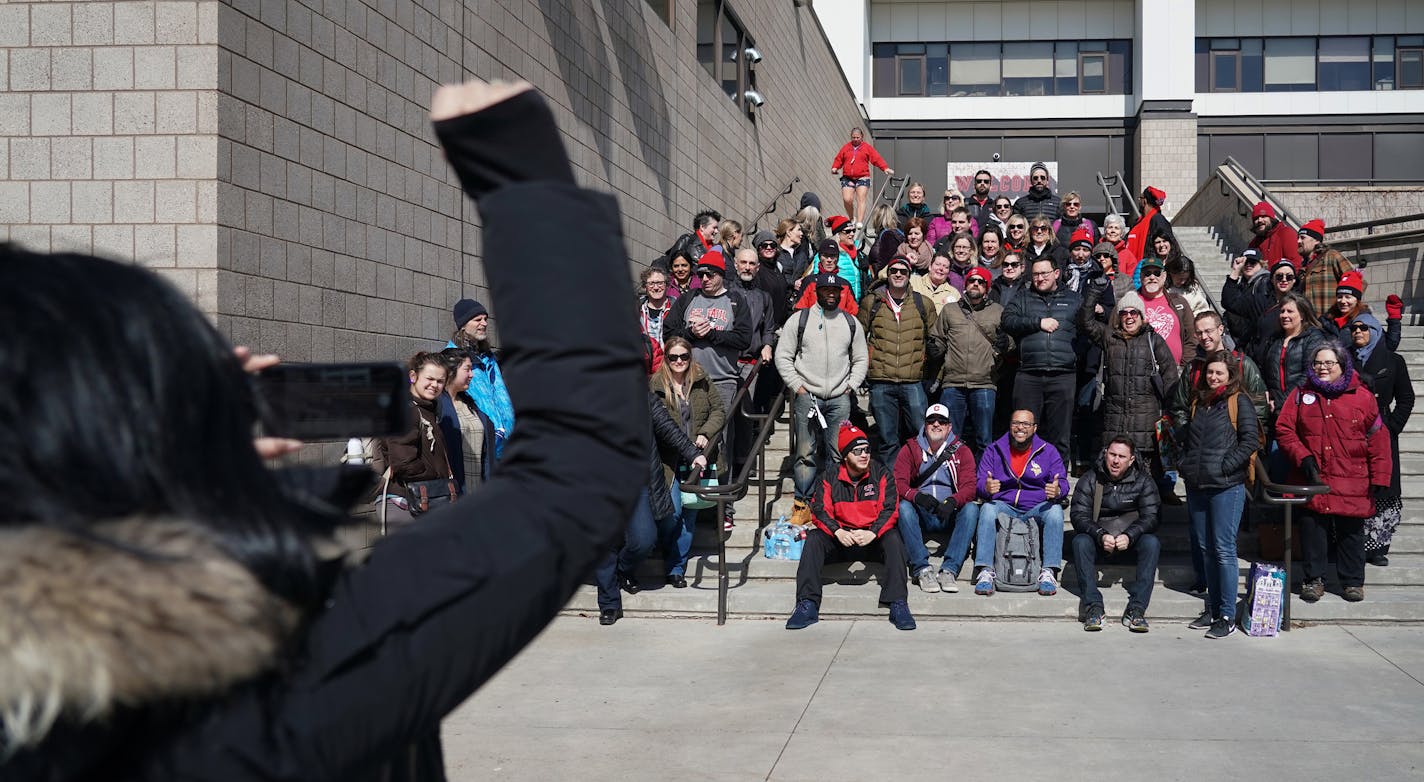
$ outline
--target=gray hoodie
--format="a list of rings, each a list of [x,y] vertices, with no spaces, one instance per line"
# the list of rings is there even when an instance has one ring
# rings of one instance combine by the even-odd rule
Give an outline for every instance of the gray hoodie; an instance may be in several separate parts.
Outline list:
[[[860,386],[865,379],[868,367],[868,353],[864,331],[855,320],[838,309],[828,312],[817,305],[804,310],[795,310],[781,328],[775,351],[775,362],[779,373],[788,388],[794,392],[804,386],[810,394],[823,398],[837,397]],[[799,357],[797,353],[797,332],[803,311],[808,313]]]

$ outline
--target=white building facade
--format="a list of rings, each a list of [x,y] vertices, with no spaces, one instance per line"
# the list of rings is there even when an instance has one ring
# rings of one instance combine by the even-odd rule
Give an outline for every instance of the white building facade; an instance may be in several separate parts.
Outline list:
[[[1262,181],[1424,185],[1424,2],[1411,0],[963,0],[930,3],[907,0],[815,0],[815,7],[854,93],[862,104],[878,147],[896,169],[921,179],[932,193],[948,183],[946,162],[1056,160],[1060,189],[1079,189],[1088,212],[1106,207],[1093,175],[1120,171],[1136,189],[1150,184],[1167,191],[1169,215],[1195,192],[1210,170],[1231,155]]]

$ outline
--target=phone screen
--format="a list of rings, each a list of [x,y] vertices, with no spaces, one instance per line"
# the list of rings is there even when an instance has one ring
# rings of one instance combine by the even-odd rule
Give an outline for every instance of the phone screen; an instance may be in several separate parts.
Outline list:
[[[404,433],[410,426],[410,408],[407,372],[395,363],[346,363],[342,364],[285,364],[266,369],[256,376],[256,385],[263,430],[266,435],[311,441],[348,439],[354,437],[385,437]]]

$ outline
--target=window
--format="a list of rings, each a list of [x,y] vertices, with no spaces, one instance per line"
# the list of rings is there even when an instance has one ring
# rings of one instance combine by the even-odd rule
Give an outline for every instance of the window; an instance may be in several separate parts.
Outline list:
[[[670,24],[673,0],[644,0],[665,24]]]
[[[881,97],[947,96],[956,97],[989,96],[1032,96],[1130,93],[1130,41],[1051,41],[992,43],[875,43],[872,47],[872,94]]]
[[[1385,90],[1406,88],[1405,67],[1410,67],[1415,88],[1424,87],[1424,36],[1382,36],[1343,36],[1268,38],[1199,38],[1196,43],[1195,71],[1198,92],[1326,91]]]
[[[697,59],[708,74],[720,84],[725,94],[742,109],[748,108],[744,93],[755,86],[755,76],[744,50],[754,45],[742,26],[722,0],[699,0],[697,10]]]
[[[1311,38],[1271,38],[1265,40],[1264,82],[1266,91],[1314,91],[1316,87],[1316,40]]]

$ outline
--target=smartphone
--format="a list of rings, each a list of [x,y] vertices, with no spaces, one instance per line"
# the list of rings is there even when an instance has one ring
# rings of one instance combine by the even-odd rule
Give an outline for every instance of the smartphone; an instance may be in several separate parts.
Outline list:
[[[256,390],[263,435],[309,441],[340,440],[356,437],[386,437],[405,433],[412,426],[407,371],[396,363],[334,363],[330,364],[281,364],[262,371],[256,376]]]

